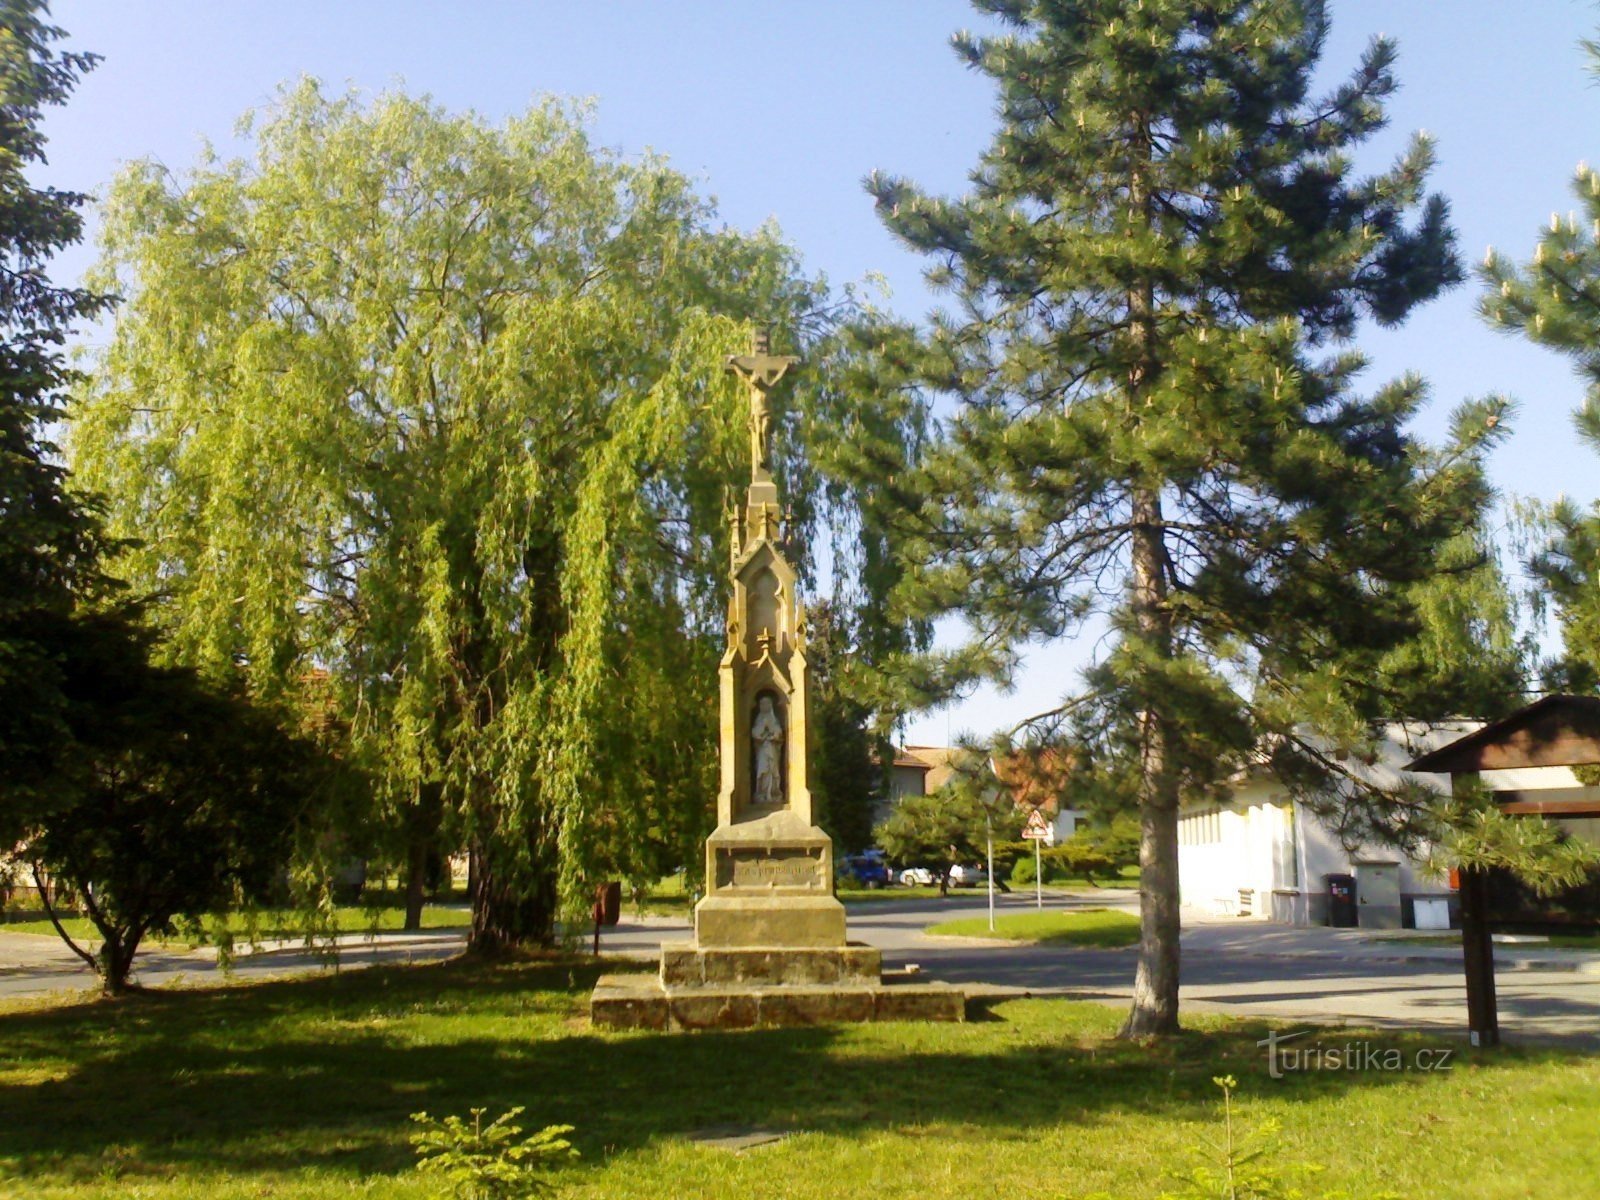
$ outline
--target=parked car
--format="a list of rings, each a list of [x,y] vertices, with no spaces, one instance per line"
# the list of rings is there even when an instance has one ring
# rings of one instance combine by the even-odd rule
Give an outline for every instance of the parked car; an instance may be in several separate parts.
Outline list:
[[[846,856],[840,859],[836,871],[839,880],[867,888],[885,887],[890,881],[890,875],[886,864],[881,854],[867,853]]]
[[[924,867],[906,867],[897,872],[897,879],[900,884],[907,886],[932,886],[938,881],[934,872]]]
[[[981,866],[957,864],[951,867],[949,874],[949,885],[955,887],[974,887],[986,884],[988,880],[987,872]]]

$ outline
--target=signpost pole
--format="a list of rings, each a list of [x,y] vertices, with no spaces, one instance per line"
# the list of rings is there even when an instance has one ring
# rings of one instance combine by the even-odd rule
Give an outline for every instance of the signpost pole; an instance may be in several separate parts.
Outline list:
[[[1051,827],[1043,812],[1036,808],[1029,815],[1022,833],[1023,838],[1034,841],[1035,847],[1035,872],[1036,908],[1042,911],[1042,850],[1041,843],[1050,837]]]

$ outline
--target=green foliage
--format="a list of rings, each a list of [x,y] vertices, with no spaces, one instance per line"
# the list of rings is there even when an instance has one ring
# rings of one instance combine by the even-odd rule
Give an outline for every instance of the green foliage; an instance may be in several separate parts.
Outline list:
[[[957,863],[984,863],[991,836],[997,849],[1019,840],[1023,818],[986,767],[972,767],[969,774],[959,773],[936,792],[919,796],[907,796],[897,801],[891,814],[873,830],[876,845],[883,849],[890,862],[899,867],[920,866],[938,872],[941,892],[947,884],[949,868]]]
[[[946,789],[920,796],[906,796],[898,801],[890,815],[874,829],[874,841],[885,853],[889,861],[898,867],[924,867],[939,873],[941,889],[945,884],[949,868],[957,862],[975,861],[982,857],[985,844],[985,811],[975,798]]]
[[[282,732],[272,715],[186,670],[150,666],[147,639],[134,639],[119,622],[102,622],[105,636],[96,642],[81,638],[68,662],[94,681],[93,699],[78,705],[84,727],[75,739],[77,789],[69,800],[28,831],[16,855],[54,884],[69,889],[102,939],[97,951],[89,953],[57,926],[71,948],[95,967],[107,992],[122,991],[141,941],[148,932],[172,934],[180,917],[196,924],[208,913],[233,905],[249,905],[266,899],[286,866],[296,824],[316,796],[324,765],[311,744]]]
[[[1042,848],[1038,856],[1043,872],[1042,881],[1047,883],[1064,879],[1083,879],[1094,885],[1096,878],[1111,879],[1119,875],[1124,867],[1135,865],[1138,860],[1138,837],[1137,822],[1121,817],[1115,831],[1083,828],[1061,844]],[[1010,878],[1012,884],[1032,884],[1035,877],[1034,853],[1030,842],[1027,850],[1017,855]]]
[[[1271,1118],[1247,1133],[1236,1134],[1232,1099],[1238,1083],[1232,1075],[1212,1078],[1223,1094],[1222,1133],[1221,1142],[1206,1140],[1195,1151],[1202,1162],[1177,1177],[1184,1186],[1181,1192],[1168,1194],[1163,1200],[1311,1200],[1311,1195],[1289,1180],[1291,1176],[1312,1176],[1323,1169],[1315,1164],[1283,1164],[1276,1161],[1282,1124]],[[1374,1198],[1383,1200],[1396,1194],[1385,1192]]]
[[[1160,970],[1161,1030],[1176,1028],[1176,815],[1179,795],[1221,784],[1267,736],[1308,728],[1361,737],[1366,717],[1390,710],[1376,663],[1419,627],[1411,588],[1437,571],[1440,545],[1469,527],[1489,497],[1479,458],[1504,429],[1504,402],[1486,399],[1460,409],[1446,450],[1424,451],[1406,430],[1426,395],[1413,376],[1361,396],[1353,388],[1365,360],[1346,346],[1364,317],[1389,325],[1461,278],[1444,201],[1425,192],[1433,148],[1419,135],[1384,173],[1357,176],[1352,153],[1384,124],[1383,103],[1395,88],[1393,44],[1375,39],[1347,82],[1318,98],[1310,90],[1329,26],[1320,0],[988,0],[1002,32],[955,37],[956,53],[998,87],[999,129],[960,199],[933,198],[902,179],[875,174],[866,181],[886,226],[907,245],[934,258],[928,280],[952,298],[923,338],[895,344],[883,377],[953,399],[955,410],[903,492],[916,509],[900,603],[925,620],[958,612],[973,633],[966,645],[903,666],[905,693],[922,702],[1011,674],[1025,645],[1066,635],[1091,613],[1105,613],[1118,640],[1086,682],[1106,703],[1109,733],[1155,838],[1145,885],[1167,916],[1141,969]],[[1066,706],[1037,720],[1047,731],[1066,716]]]
[[[1011,885],[1018,886],[1030,885],[1036,882],[1050,883],[1061,877],[1061,870],[1056,860],[1047,857],[1041,852],[1038,857],[1038,862],[1043,874],[1037,874],[1035,866],[1035,853],[1030,842],[1026,851],[1017,852],[1011,864],[1007,880]]]
[[[1449,802],[1437,808],[1435,829],[1428,860],[1430,868],[1439,875],[1452,868],[1507,871],[1539,896],[1549,896],[1584,882],[1600,864],[1600,849],[1574,838],[1554,823],[1538,816],[1506,814],[1483,785],[1465,787],[1458,785]]]
[[[854,682],[861,665],[850,658],[857,648],[834,605],[812,605],[807,612],[807,654],[810,708],[809,779],[821,826],[831,835],[837,852],[859,851],[872,844],[874,807],[886,789],[886,763],[893,751],[887,739],[875,735],[872,727],[874,711]]]
[[[1586,387],[1585,400],[1574,416],[1575,431],[1590,447],[1600,451],[1600,290],[1600,173],[1580,162],[1571,186],[1578,208],[1565,214],[1552,213],[1548,227],[1540,233],[1531,261],[1519,265],[1491,247],[1478,273],[1484,288],[1478,310],[1490,324],[1568,356]],[[1529,567],[1556,610],[1564,641],[1563,656],[1546,667],[1552,685],[1565,691],[1594,691],[1600,680],[1600,505],[1584,509],[1564,497],[1539,513],[1547,541],[1532,557]],[[1600,67],[1600,45],[1584,43],[1592,70]]]
[[[1118,872],[1122,864],[1116,861],[1108,854],[1086,841],[1080,841],[1076,835],[1071,839],[1046,851],[1043,856],[1049,863],[1052,871],[1065,876],[1079,876],[1092,882],[1095,876],[1108,877]]]
[[[412,1119],[424,1128],[410,1137],[419,1157],[418,1170],[443,1176],[456,1200],[517,1200],[554,1194],[556,1188],[547,1176],[558,1163],[579,1157],[564,1135],[574,1131],[571,1125],[549,1125],[521,1141],[522,1128],[513,1122],[525,1110],[518,1105],[484,1126],[482,1119],[486,1108],[470,1109],[471,1125],[459,1116],[447,1116],[440,1122],[425,1112],[412,1114]]]
[[[59,649],[75,636],[70,624],[79,604],[105,590],[98,562],[107,545],[92,506],[71,494],[51,435],[75,378],[63,361],[62,346],[73,323],[100,315],[112,298],[96,291],[53,286],[45,270],[49,258],[81,237],[81,194],[33,186],[28,173],[45,163],[45,138],[41,130],[45,110],[65,103],[80,77],[99,61],[92,55],[56,50],[64,32],[45,23],[46,5],[38,0],[10,0],[0,7],[0,846],[14,841],[23,822],[59,802],[61,777],[73,764],[70,704]]]
[[[827,293],[769,228],[748,236],[722,228],[686,179],[652,156],[629,160],[591,145],[581,111],[548,101],[498,127],[401,95],[331,98],[306,80],[250,120],[251,161],[204,160],[181,178],[150,162],[132,164],[110,189],[98,281],[127,298],[73,439],[74,464],[108,497],[112,529],[146,536],[125,562],[128,577],[167,596],[160,615],[175,657],[215,675],[246,662],[252,689],[269,696],[303,697],[308,673],[325,672],[329,737],[371,774],[390,843],[433,837],[474,850],[475,946],[550,936],[557,888],[576,917],[597,878],[647,879],[690,859],[710,820],[730,483],[746,477],[745,400],[722,363],[749,346],[751,321],[775,325],[808,359],[792,395],[808,450],[780,440],[778,468],[797,504],[796,533],[827,522],[860,539],[836,559],[844,599],[870,613],[873,583],[852,573],[868,550],[881,558],[882,531],[863,515],[845,460],[851,439],[889,454],[906,414],[888,403],[854,402],[831,383],[848,353],[832,330]]]
[[[1418,720],[1462,718],[1493,720],[1508,714],[1525,702],[1531,665],[1536,660],[1531,635],[1518,635],[1517,604],[1499,561],[1480,523],[1440,544],[1434,573],[1405,590],[1418,619],[1416,633],[1379,656],[1375,677],[1377,689],[1389,702],[1388,714]]]

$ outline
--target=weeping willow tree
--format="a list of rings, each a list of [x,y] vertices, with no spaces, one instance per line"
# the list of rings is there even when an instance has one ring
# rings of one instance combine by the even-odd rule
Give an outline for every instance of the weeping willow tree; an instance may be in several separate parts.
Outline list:
[[[310,688],[340,714],[332,724],[375,781],[387,827],[404,832],[418,903],[421,851],[443,834],[472,848],[473,946],[548,938],[562,899],[577,904],[599,870],[628,872],[653,843],[698,832],[713,794],[714,682],[726,558],[725,486],[742,472],[744,407],[721,363],[748,346],[752,320],[773,326],[815,360],[844,352],[832,335],[826,294],[770,230],[747,236],[718,227],[687,181],[652,157],[628,162],[589,143],[581,113],[550,101],[497,127],[400,95],[331,98],[305,81],[245,126],[255,145],[249,161],[204,160],[181,178],[150,162],[128,167],[109,193],[97,285],[126,298],[77,425],[72,451],[84,481],[107,496],[113,531],[139,539],[124,564],[135,584],[160,594],[159,612],[178,658],[213,670],[244,663],[258,691],[293,701]],[[837,524],[852,486],[828,476],[826,444],[780,463],[817,500],[796,520]],[[840,430],[838,392],[816,382],[794,397],[810,432]]]

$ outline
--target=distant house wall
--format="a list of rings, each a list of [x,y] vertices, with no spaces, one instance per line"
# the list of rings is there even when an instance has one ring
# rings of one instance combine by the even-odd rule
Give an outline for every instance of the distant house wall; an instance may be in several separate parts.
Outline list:
[[[1299,924],[1325,924],[1328,918],[1328,875],[1347,874],[1373,879],[1373,868],[1397,864],[1401,908],[1394,920],[1410,923],[1413,902],[1419,898],[1452,897],[1446,880],[1425,874],[1419,861],[1390,846],[1374,843],[1347,848],[1322,818],[1290,797],[1280,783],[1262,768],[1242,776],[1226,803],[1183,810],[1179,824],[1180,887],[1183,903],[1214,913]],[[1449,788],[1447,776],[1409,774],[1402,769],[1416,754],[1451,741],[1476,727],[1476,722],[1431,726],[1395,723],[1385,728],[1376,760],[1346,765],[1378,786],[1394,787],[1405,781],[1423,782],[1443,793]]]
[[[1052,844],[1058,845],[1075,835],[1078,829],[1087,822],[1089,815],[1086,810],[1067,808],[1057,812],[1052,819]]]
[[[927,779],[931,767],[919,757],[905,750],[899,750],[891,766],[888,793],[878,799],[873,811],[873,825],[879,824],[891,814],[896,804],[906,797],[923,795],[928,793]]]
[[[1180,889],[1183,903],[1217,912],[1267,919],[1273,916],[1271,898],[1274,891],[1287,889],[1298,893],[1300,865],[1296,849],[1293,806],[1272,793],[1267,785],[1253,781],[1240,788],[1229,803],[1195,808],[1181,815],[1179,823]]]
[[[928,771],[926,766],[905,765],[897,761],[891,769],[890,790],[890,801],[897,801],[907,796],[917,796],[926,794],[925,783]]]

